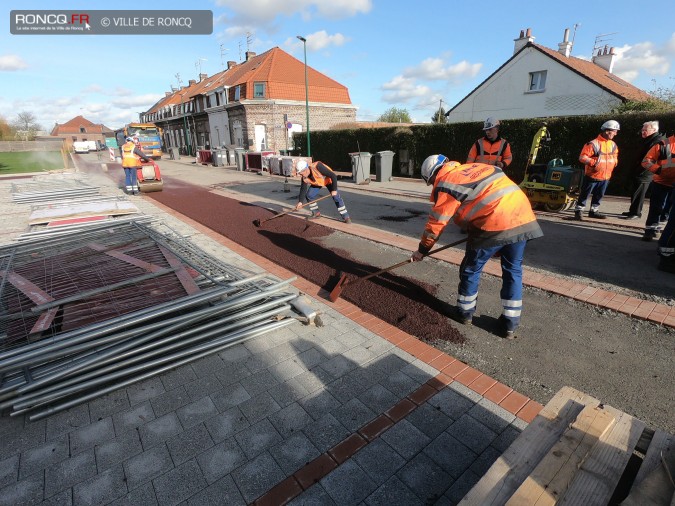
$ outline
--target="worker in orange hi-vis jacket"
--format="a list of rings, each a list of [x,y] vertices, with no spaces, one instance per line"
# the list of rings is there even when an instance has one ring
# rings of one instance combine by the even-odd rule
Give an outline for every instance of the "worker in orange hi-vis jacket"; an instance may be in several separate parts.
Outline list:
[[[584,145],[580,154],[579,160],[585,167],[585,176],[575,208],[575,219],[580,221],[584,219],[582,215],[588,196],[592,195],[589,217],[597,219],[606,219],[605,215],[598,211],[613,171],[618,163],[618,147],[613,140],[620,129],[619,123],[614,120],[608,120],[601,127],[601,133],[594,139]]]
[[[467,163],[472,163],[476,162],[494,165],[503,169],[507,168],[510,164],[512,160],[511,148],[509,142],[501,137],[499,132],[501,124],[499,120],[489,117],[484,123],[483,129],[484,133],[484,137],[478,140],[472,145],[467,159]]]
[[[642,162],[642,167],[654,174],[651,187],[650,204],[645,226],[644,241],[649,241],[660,238],[662,229],[668,221],[675,195],[675,134],[654,146],[648,151]]]
[[[420,261],[429,252],[451,219],[468,233],[466,252],[461,264],[456,313],[453,317],[461,323],[470,325],[477,306],[477,297],[481,272],[488,260],[498,254],[501,260],[502,276],[501,300],[503,309],[499,321],[501,336],[512,339],[520,322],[522,306],[522,261],[527,241],[543,236],[528,199],[519,187],[497,166],[479,163],[461,165],[457,162],[448,160],[444,155],[432,155],[423,162],[421,169],[422,177],[428,185],[434,184],[430,199],[433,205],[417,250],[411,255],[411,261]]]

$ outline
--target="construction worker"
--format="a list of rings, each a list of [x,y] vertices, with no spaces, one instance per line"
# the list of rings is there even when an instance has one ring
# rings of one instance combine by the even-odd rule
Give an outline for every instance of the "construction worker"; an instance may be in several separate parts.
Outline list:
[[[666,136],[659,132],[659,121],[649,121],[644,123],[640,132],[643,142],[635,160],[631,164],[636,170],[630,206],[628,211],[622,213],[624,219],[631,220],[636,219],[641,217],[645,197],[653,178],[653,173],[642,166],[642,162],[648,151],[655,145],[664,140]]]
[[[128,137],[122,147],[122,164],[125,174],[125,189],[127,194],[133,195],[137,195],[139,191],[137,180],[137,169],[142,166],[140,159],[147,162],[152,161],[144,155],[140,148],[140,142],[138,138]]]
[[[642,167],[653,174],[649,210],[645,225],[644,242],[659,238],[661,234],[661,218],[669,214],[675,183],[675,141],[675,134],[650,149],[643,160]]]
[[[512,161],[512,157],[510,145],[506,139],[501,138],[499,134],[500,124],[499,120],[490,117],[485,120],[483,127],[484,137],[477,140],[471,148],[467,159],[467,163],[472,163],[476,162],[494,165],[503,169],[507,168]]]
[[[328,188],[339,213],[342,219],[345,223],[352,223],[347,211],[346,206],[338,191],[337,182],[337,176],[331,169],[331,168],[322,162],[316,161],[309,164],[304,160],[299,160],[296,166],[296,172],[302,179],[298,200],[295,209],[300,209],[303,205],[303,198],[306,202],[310,202],[316,199],[320,190],[324,187]],[[312,214],[308,219],[318,219],[321,215],[315,202],[309,203],[309,208]]]
[[[580,154],[579,160],[585,167],[585,176],[575,208],[575,219],[580,221],[584,219],[582,215],[588,196],[592,195],[589,217],[597,219],[606,219],[606,216],[598,211],[613,171],[618,162],[618,148],[613,139],[621,128],[616,120],[609,120],[602,124],[600,134],[594,139],[585,144]]]
[[[658,242],[658,252],[660,259],[658,266],[659,270],[675,274],[675,200],[673,200],[673,204],[670,211],[668,221]],[[675,197],[672,193],[671,196]]]
[[[428,185],[434,184],[430,199],[433,205],[417,250],[412,254],[411,261],[420,261],[432,248],[451,219],[469,234],[465,255],[460,266],[460,278],[455,319],[464,324],[471,324],[473,315],[476,310],[480,275],[485,264],[492,256],[499,255],[501,260],[502,278],[501,298],[503,309],[499,321],[499,333],[506,338],[512,339],[520,322],[522,305],[522,260],[527,241],[543,236],[527,197],[517,185],[507,177],[499,167],[482,163],[464,164],[449,160],[443,155],[432,155],[424,161],[421,168],[422,177]]]

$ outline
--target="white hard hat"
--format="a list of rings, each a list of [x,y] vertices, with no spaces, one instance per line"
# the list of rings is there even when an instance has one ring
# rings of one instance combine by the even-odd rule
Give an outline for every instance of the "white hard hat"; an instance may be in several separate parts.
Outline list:
[[[441,154],[437,155],[432,155],[426,158],[423,163],[421,167],[421,175],[423,179],[427,185],[431,184],[431,180],[437,171],[441,168],[443,164],[447,163],[450,160],[444,155]]]
[[[296,170],[297,172],[301,172],[308,168],[308,164],[306,160],[299,160],[296,165]]]
[[[620,129],[620,125],[617,121],[613,120],[608,120],[601,126],[601,130],[614,130],[619,131]]]
[[[126,137],[126,141],[132,142],[133,140],[133,138],[131,137]]]
[[[483,130],[487,130],[491,128],[500,126],[500,122],[499,120],[492,117],[488,117],[485,121],[484,123]]]

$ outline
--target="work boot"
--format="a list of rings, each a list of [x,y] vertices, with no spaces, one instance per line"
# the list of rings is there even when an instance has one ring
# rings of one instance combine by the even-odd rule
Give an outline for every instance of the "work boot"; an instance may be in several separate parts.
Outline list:
[[[516,338],[515,334],[516,328],[509,328],[510,326],[505,317],[501,315],[498,320],[499,333],[500,337],[510,340],[512,340]]]
[[[589,216],[590,218],[599,219],[605,219],[608,217],[607,216],[597,211],[592,210],[589,212]]]
[[[345,217],[343,221],[347,224],[351,224],[352,222],[351,218],[349,217]]]
[[[318,212],[314,212],[306,219],[313,220],[318,219],[321,217],[321,213],[317,211]]]
[[[640,215],[634,214],[624,214],[624,215],[622,218],[626,220],[632,220],[640,218]]]
[[[657,231],[653,229],[646,229],[642,238],[642,241],[649,242],[656,239],[657,237]]]
[[[462,324],[467,326],[472,325],[472,314],[461,311],[459,308],[455,307],[450,311],[450,317],[455,321]]]
[[[575,210],[575,212],[574,219],[578,221],[583,221],[582,212],[581,210]]]

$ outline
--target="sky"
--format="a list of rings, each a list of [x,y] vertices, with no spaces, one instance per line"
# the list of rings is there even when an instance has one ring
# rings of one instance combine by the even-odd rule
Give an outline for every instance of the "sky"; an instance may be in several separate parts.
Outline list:
[[[212,75],[226,68],[228,60],[244,62],[247,49],[258,54],[277,46],[303,61],[303,44],[296,36],[306,37],[307,64],[347,87],[359,121],[374,121],[391,106],[407,110],[414,122],[429,122],[439,107],[449,110],[513,55],[514,41],[521,31],[530,27],[537,43],[557,50],[567,27],[574,41],[572,55],[590,60],[594,47],[608,45],[617,49],[615,73],[645,91],[675,88],[675,27],[670,16],[658,15],[659,9],[639,7],[635,1],[619,0],[595,6],[587,1],[548,2],[503,1],[487,3],[459,0],[219,0],[108,2],[7,0],[0,22],[0,116],[11,123],[20,112],[31,112],[45,131],[78,115],[114,129],[134,120],[172,88],[198,78],[199,72]],[[187,8],[213,11],[213,32],[209,35],[18,35],[10,33],[10,10],[182,10]]]

